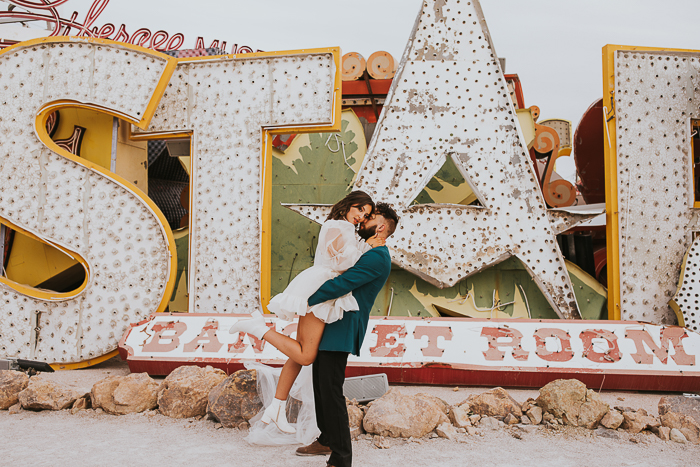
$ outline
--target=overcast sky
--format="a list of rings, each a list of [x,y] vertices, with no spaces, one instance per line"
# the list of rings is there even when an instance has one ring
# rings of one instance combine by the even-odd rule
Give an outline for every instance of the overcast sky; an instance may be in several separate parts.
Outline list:
[[[541,118],[563,118],[571,121],[575,128],[586,109],[602,95],[602,47],[607,44],[681,48],[700,50],[700,0],[482,0],[481,3],[498,56],[507,58],[506,73],[518,73],[522,82],[526,106],[537,105],[541,110]],[[182,32],[185,36],[184,48],[192,48],[198,36],[203,36],[207,46],[215,39],[228,41],[227,53],[233,43],[267,51],[318,47],[341,46],[343,53],[358,52],[367,58],[375,51],[386,50],[399,61],[421,4],[421,0],[199,0],[195,1],[173,0],[112,0],[95,24],[114,23],[117,27],[124,22],[128,33],[145,26],[153,32],[162,29],[172,34]],[[74,10],[79,12],[78,21],[83,20],[93,0],[71,0],[60,9],[66,17]]]
[[[576,125],[589,105],[602,95],[602,66],[601,49],[606,44],[613,44],[700,49],[700,0],[481,0],[482,6],[498,55],[507,59],[506,72],[518,74],[522,80],[526,105],[539,105],[543,118],[566,118]],[[421,0],[200,0],[194,1],[112,0],[97,21],[97,26],[105,23],[126,24],[129,34],[141,27],[185,34],[185,47],[193,47],[197,36],[203,36],[207,45],[217,39],[233,43],[267,51],[316,47],[341,46],[343,53],[359,51],[366,59],[375,51],[386,50],[399,60],[421,4]],[[92,0],[71,0],[63,7],[64,17],[74,10],[79,12],[79,20],[83,19]]]

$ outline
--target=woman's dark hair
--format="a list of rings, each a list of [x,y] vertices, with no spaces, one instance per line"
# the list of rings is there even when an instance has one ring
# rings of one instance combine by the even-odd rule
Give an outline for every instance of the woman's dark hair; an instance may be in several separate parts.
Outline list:
[[[330,214],[326,220],[344,220],[351,207],[362,207],[366,205],[371,207],[370,215],[376,206],[369,195],[362,191],[353,191],[344,198],[332,206]]]

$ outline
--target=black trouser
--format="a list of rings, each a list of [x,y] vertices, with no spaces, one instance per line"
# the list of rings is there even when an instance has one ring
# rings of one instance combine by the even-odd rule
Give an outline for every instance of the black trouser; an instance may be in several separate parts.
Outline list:
[[[312,368],[314,394],[317,425],[321,432],[318,439],[319,443],[330,448],[332,452],[327,464],[337,467],[350,467],[352,463],[352,449],[347,408],[343,391],[343,387],[348,356],[348,352],[326,351],[319,351]]]

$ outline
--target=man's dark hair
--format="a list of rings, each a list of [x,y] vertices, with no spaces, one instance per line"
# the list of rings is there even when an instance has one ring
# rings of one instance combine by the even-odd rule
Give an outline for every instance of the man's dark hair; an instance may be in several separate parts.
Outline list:
[[[386,203],[381,202],[376,204],[373,214],[382,216],[387,222],[387,237],[391,236],[394,233],[399,222],[399,217],[395,211],[390,205]]]

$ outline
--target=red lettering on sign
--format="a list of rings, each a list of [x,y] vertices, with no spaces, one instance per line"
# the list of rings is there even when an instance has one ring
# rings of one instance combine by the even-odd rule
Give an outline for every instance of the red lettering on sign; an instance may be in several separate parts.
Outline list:
[[[405,351],[405,346],[403,342],[399,342],[399,339],[404,339],[407,334],[406,329],[404,325],[375,325],[371,332],[377,335],[377,342],[376,346],[370,348],[370,352],[373,357],[400,357],[404,355]]]
[[[428,346],[421,349],[423,356],[430,357],[442,357],[445,349],[438,348],[437,343],[438,337],[442,337],[446,340],[451,340],[453,334],[450,327],[438,326],[416,326],[414,333],[414,339],[420,340],[424,336],[428,336]]]
[[[291,337],[292,334],[297,331],[298,325],[297,323],[292,323],[282,328],[281,333],[289,337]]]
[[[218,320],[212,319],[207,321],[199,335],[190,342],[184,345],[183,350],[185,352],[192,352],[201,347],[204,352],[218,352],[223,345],[218,339],[216,334],[219,326]]]
[[[683,338],[689,337],[684,328],[678,327],[666,327],[661,330],[660,339],[660,347],[656,345],[653,339],[646,330],[627,330],[626,337],[634,341],[636,348],[636,352],[631,355],[637,363],[644,364],[652,364],[654,355],[660,360],[662,364],[667,364],[669,353],[669,342],[673,344],[674,354],[670,356],[679,365],[695,365],[695,356],[686,353],[682,343]],[[644,344],[654,353],[652,354],[647,353],[645,349]]]
[[[535,331],[533,335],[536,343],[536,355],[546,361],[565,362],[571,360],[574,354],[571,348],[570,336],[569,333],[561,329],[555,328],[543,328]],[[549,351],[546,347],[546,338],[556,338],[560,344],[561,350],[555,351]]]
[[[171,321],[163,324],[158,323],[154,325],[152,329],[155,333],[152,339],[143,345],[143,352],[169,352],[177,348],[180,344],[179,337],[181,335],[187,330],[187,325],[183,322],[177,322]],[[175,334],[169,335],[163,335],[167,332],[172,332]],[[168,340],[171,342],[165,343],[161,342],[164,340]]]
[[[262,352],[264,345],[264,341],[255,337],[255,336],[245,333],[239,333],[236,342],[228,345],[228,353],[243,353],[247,348],[250,344],[244,343],[244,336],[248,336],[248,338],[252,344],[255,353],[259,353]],[[272,329],[276,328],[274,323],[266,323],[267,327]]]
[[[491,361],[503,360],[506,352],[499,350],[499,347],[511,347],[513,358],[517,360],[527,360],[530,353],[522,349],[521,342],[523,336],[517,329],[503,328],[483,327],[480,335],[487,338],[489,349],[483,352],[485,359]],[[499,342],[498,338],[510,338],[510,342]]]
[[[598,363],[613,363],[618,361],[623,357],[618,347],[617,337],[613,332],[603,329],[599,329],[597,330],[585,330],[580,333],[580,338],[583,342],[583,356],[591,361]],[[603,352],[596,352],[594,349],[592,340],[597,338],[606,340],[609,348]]]

